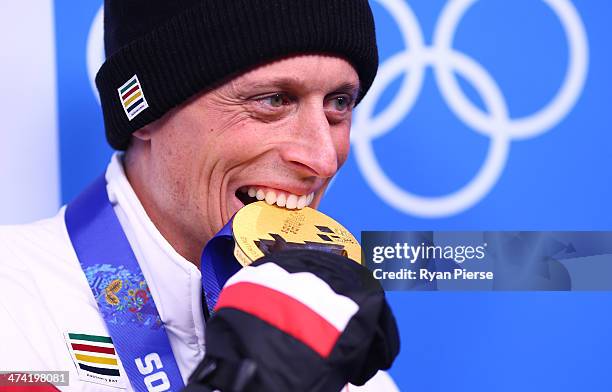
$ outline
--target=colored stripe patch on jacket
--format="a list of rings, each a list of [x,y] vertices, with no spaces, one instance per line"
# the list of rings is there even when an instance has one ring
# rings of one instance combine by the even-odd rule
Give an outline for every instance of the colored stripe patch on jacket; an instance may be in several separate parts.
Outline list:
[[[66,338],[72,358],[75,363],[80,379],[86,381],[109,385],[117,386],[121,385],[119,360],[114,346],[110,337],[97,335],[74,333],[67,333]]]
[[[125,113],[130,121],[147,108],[149,107],[137,75],[134,75],[118,89],[119,98]]]

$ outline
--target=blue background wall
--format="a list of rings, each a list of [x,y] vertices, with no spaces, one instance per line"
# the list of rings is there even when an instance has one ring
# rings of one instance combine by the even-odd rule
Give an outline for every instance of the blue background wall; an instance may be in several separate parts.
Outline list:
[[[361,104],[373,106],[373,114],[356,121],[353,153],[328,192],[322,208],[357,234],[362,230],[463,230],[470,229],[573,230],[612,229],[612,174],[612,123],[612,58],[610,47],[612,3],[605,1],[486,0],[474,2],[431,0],[371,0],[375,14],[382,67],[401,51],[416,63],[426,60],[426,51],[406,46],[401,37],[402,27],[420,29],[425,47],[432,47],[435,29],[448,23],[439,21],[446,7],[468,4],[455,33],[452,48],[490,76],[503,99],[496,104],[507,107],[508,119],[494,129],[498,136],[511,133],[511,123],[534,114],[550,103],[563,85],[568,65],[573,60],[585,62],[584,83],[578,83],[572,103],[549,126],[540,128],[538,135],[525,138],[507,137],[508,153],[495,179],[477,198],[445,212],[423,213],[400,208],[386,199],[394,197],[372,185],[357,161],[361,136],[375,128],[369,123],[395,103],[401,109],[403,102],[397,101],[401,83],[422,70],[425,76],[412,107],[370,144],[383,172],[400,190],[433,201],[457,191],[471,182],[483,163],[492,140],[451,109],[434,77],[434,67],[411,67],[399,73],[374,102]],[[608,361],[612,346],[611,293],[420,293],[398,292],[388,294],[401,328],[403,350],[391,373],[403,391],[541,391],[612,390]],[[88,39],[100,1],[55,0],[62,201],[68,202],[96,175],[103,171],[111,152],[104,142],[101,113],[88,76],[86,52],[96,53],[101,37]],[[453,70],[463,92],[484,117],[491,116],[483,96],[484,77],[475,83],[459,69]],[[556,7],[571,7],[573,36],[584,29],[587,53],[571,59],[567,37]],[[453,59],[450,54],[428,49],[436,66]],[[403,24],[402,15],[414,14],[419,26]]]

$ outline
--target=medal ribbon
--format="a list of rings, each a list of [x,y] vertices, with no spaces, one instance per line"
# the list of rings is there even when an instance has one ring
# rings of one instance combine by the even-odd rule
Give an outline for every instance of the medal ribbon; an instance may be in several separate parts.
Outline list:
[[[101,176],[66,208],[65,219],[68,234],[106,324],[113,342],[132,386],[135,391],[162,390],[180,390],[184,385],[163,324],[148,288],[141,269],[108,198],[105,177]],[[220,292],[227,280],[242,267],[233,256],[232,219],[206,245],[202,256],[203,286],[208,310],[211,315]],[[153,371],[147,373],[147,369],[155,362],[154,355],[158,356],[165,377],[157,378],[157,382],[146,381]],[[123,301],[126,291],[135,293],[126,305]],[[161,387],[160,382],[169,384],[167,389]],[[123,291],[117,287],[127,286]]]
[[[201,262],[203,293],[205,293],[207,307],[210,316],[214,313],[214,308],[220,293],[227,280],[238,271],[241,267],[233,255],[234,245],[234,241],[232,230],[233,217],[206,245],[203,251]]]
[[[105,321],[111,338],[134,391],[145,391],[182,390],[184,384],[170,345],[167,334],[136,258],[107,196],[105,177],[101,176],[68,206],[65,213],[65,221],[69,237],[98,305],[99,310]],[[128,288],[133,295],[128,295]]]

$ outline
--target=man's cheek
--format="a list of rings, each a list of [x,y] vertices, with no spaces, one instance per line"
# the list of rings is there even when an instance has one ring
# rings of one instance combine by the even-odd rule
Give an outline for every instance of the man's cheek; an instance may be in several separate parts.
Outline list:
[[[237,136],[225,140],[225,144],[220,144],[214,147],[215,153],[220,162],[220,167],[228,168],[236,166],[247,162],[262,153],[261,140],[255,140],[244,137]]]

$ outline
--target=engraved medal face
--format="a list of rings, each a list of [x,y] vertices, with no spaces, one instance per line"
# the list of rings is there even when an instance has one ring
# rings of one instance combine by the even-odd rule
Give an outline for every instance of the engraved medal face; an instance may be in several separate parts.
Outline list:
[[[248,205],[238,211],[233,220],[232,227],[235,243],[234,255],[241,265],[245,266],[262,257],[277,251],[293,249],[308,249],[319,250],[339,254],[361,263],[361,248],[358,242],[352,234],[336,221],[324,214],[309,207],[291,210],[273,205],[269,205],[262,200]]]

